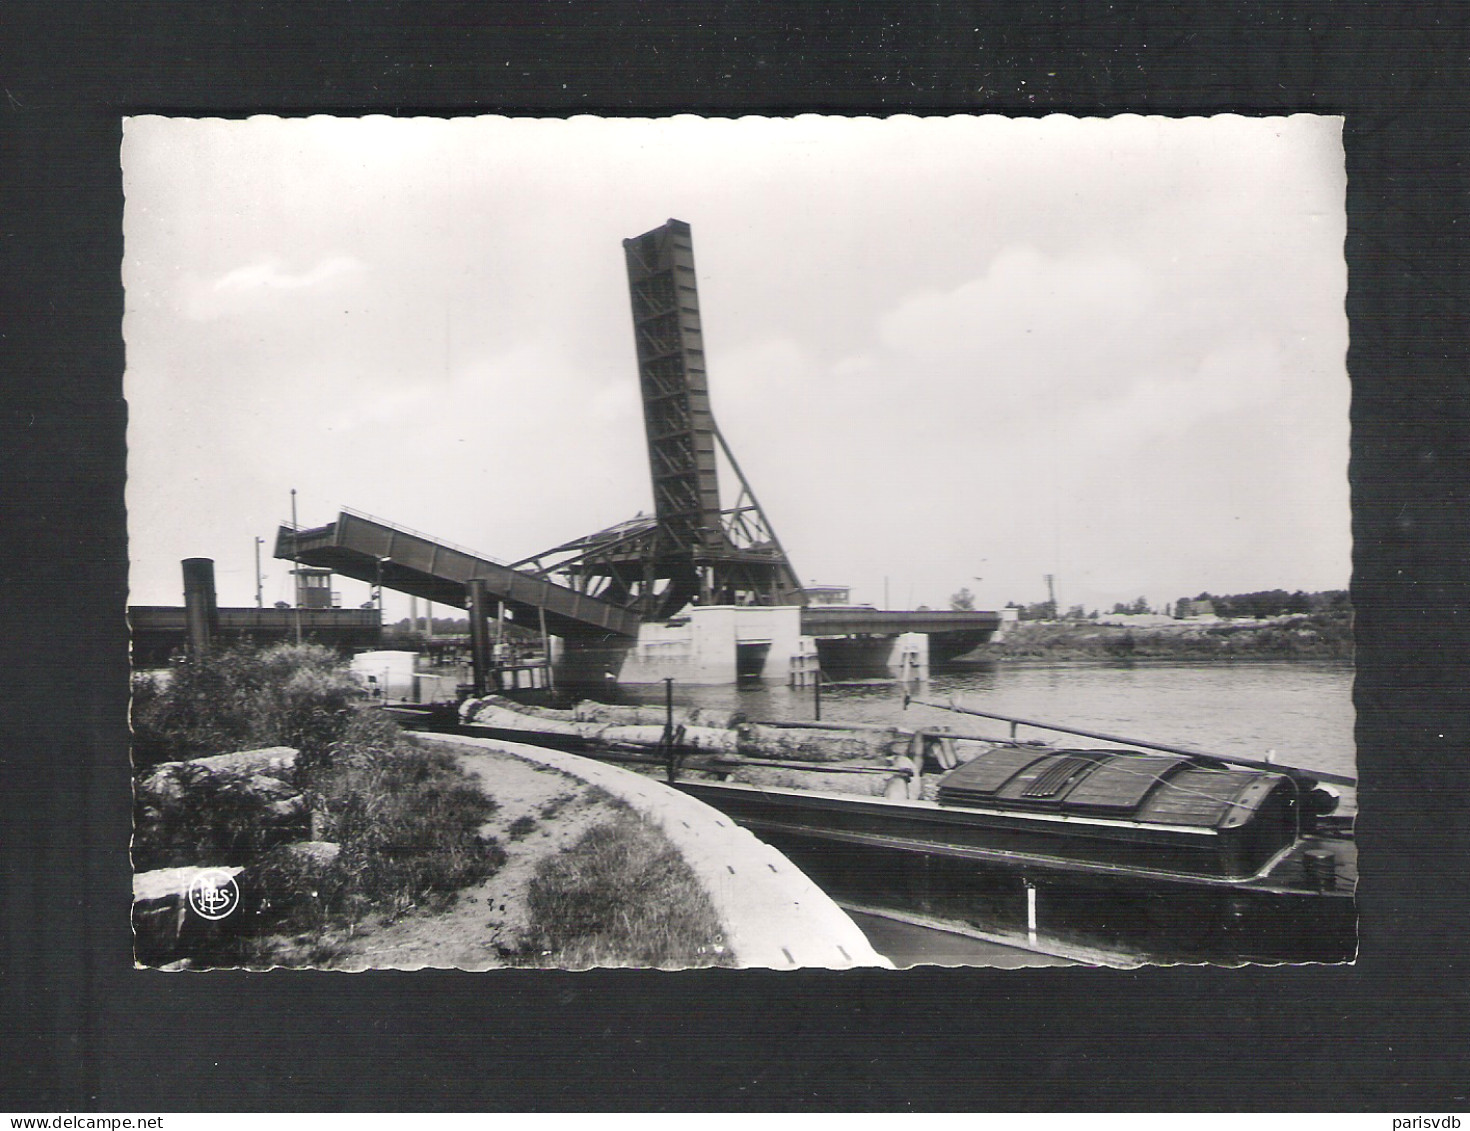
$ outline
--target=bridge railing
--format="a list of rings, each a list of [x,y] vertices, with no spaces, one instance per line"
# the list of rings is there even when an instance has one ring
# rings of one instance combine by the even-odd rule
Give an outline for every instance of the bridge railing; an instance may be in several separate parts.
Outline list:
[[[382,518],[360,510],[344,506],[340,509],[343,513],[434,544],[440,547],[509,568],[511,564],[504,560],[475,549],[456,544],[435,536]]]

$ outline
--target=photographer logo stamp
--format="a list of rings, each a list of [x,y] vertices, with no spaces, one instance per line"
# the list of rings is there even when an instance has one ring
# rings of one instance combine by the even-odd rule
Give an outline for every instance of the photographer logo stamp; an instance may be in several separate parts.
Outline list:
[[[188,888],[188,904],[194,912],[205,919],[219,920],[227,917],[238,908],[240,901],[239,889],[233,877],[229,872],[219,869],[207,869],[195,876]]]

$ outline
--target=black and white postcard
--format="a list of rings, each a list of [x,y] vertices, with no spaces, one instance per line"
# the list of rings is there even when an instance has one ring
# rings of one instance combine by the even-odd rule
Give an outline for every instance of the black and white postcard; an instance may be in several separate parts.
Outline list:
[[[123,139],[136,960],[160,968],[745,968],[1351,963],[1358,949],[1343,119],[1297,116],[627,118],[128,117]]]

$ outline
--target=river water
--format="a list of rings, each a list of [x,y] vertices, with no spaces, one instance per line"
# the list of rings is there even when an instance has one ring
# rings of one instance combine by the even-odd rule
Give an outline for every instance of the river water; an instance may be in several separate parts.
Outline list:
[[[1144,740],[1255,759],[1270,756],[1278,764],[1355,775],[1353,669],[1350,662],[1264,661],[1229,663],[1117,662],[1009,662],[941,673],[914,689],[915,697]],[[956,733],[1000,737],[1008,736],[1009,724],[917,705],[903,708],[901,688],[888,682],[822,688],[822,721],[880,722],[910,726],[949,724]],[[739,709],[752,719],[802,721],[814,718],[814,693],[780,686],[697,687],[674,685],[675,703]],[[627,701],[663,702],[664,687],[621,688],[619,697]],[[1064,737],[1022,727],[1019,737],[1069,741]],[[1074,739],[1081,746],[1105,745],[1094,740]]]

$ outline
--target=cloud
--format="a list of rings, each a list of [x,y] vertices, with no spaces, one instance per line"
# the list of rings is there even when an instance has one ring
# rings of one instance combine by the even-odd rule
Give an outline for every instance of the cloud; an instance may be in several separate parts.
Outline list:
[[[838,377],[855,377],[874,372],[879,367],[878,359],[871,354],[855,354],[841,359],[831,366],[832,375]]]
[[[227,273],[214,282],[213,288],[216,292],[247,291],[263,288],[289,290],[312,286],[342,274],[363,269],[360,262],[348,256],[334,256],[321,261],[306,271],[296,274],[283,270],[278,261],[265,261],[236,269]]]
[[[293,272],[279,258],[269,257],[235,268],[212,280],[200,280],[191,276],[185,283],[184,310],[189,317],[201,321],[217,318],[242,304],[274,292],[297,291],[317,287],[332,280],[364,271],[366,266],[353,256],[333,255],[322,259],[305,270]]]
[[[1286,386],[1280,352],[1270,340],[1255,340],[1214,350],[1189,369],[1148,376],[1131,385],[1125,385],[1101,407],[1078,414],[1071,420],[1066,442],[1075,447],[1093,448],[1106,444],[1108,450],[1141,445],[1158,436],[1183,433],[1196,425],[1214,422],[1236,413],[1260,410],[1285,396]]]
[[[1082,374],[1105,355],[1135,351],[1138,338],[1132,331],[1154,299],[1150,275],[1140,262],[1115,252],[1085,252],[1053,257],[1026,244],[1004,248],[990,263],[985,274],[946,291],[928,290],[912,295],[879,319],[878,337],[890,351],[933,365],[982,364],[993,373],[1026,377],[1028,384],[1083,384]]]
[[[425,385],[408,385],[387,390],[362,398],[356,403],[343,406],[337,414],[329,418],[323,426],[327,431],[348,432],[364,426],[390,423],[407,418],[413,413],[435,407],[431,388]]]

